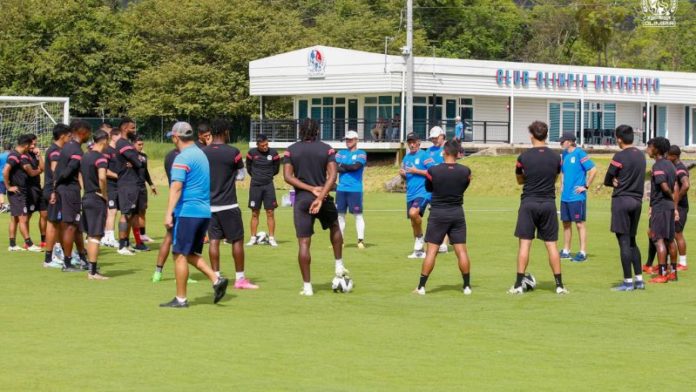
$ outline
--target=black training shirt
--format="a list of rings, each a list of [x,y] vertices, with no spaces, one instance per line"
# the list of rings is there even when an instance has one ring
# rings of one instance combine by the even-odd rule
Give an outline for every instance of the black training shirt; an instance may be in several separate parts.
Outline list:
[[[28,174],[24,170],[22,161],[27,159],[25,154],[19,154],[16,150],[12,150],[8,156],[6,164],[10,165],[10,169],[9,176],[10,184],[6,184],[6,186],[17,186],[19,189],[19,193],[26,193],[28,186],[27,182],[28,178]]]
[[[147,166],[148,158],[146,154],[142,152],[138,152],[139,156],[142,166],[139,173],[140,177],[139,186],[144,186],[145,182],[146,183],[151,186],[153,183]]]
[[[522,200],[536,201],[555,200],[555,185],[556,179],[561,169],[561,160],[560,156],[547,146],[542,147],[533,147],[518,156],[516,166],[516,175],[524,175],[525,179],[521,196]]]
[[[683,186],[682,182],[684,178],[689,178],[689,173],[687,167],[680,161],[675,165],[677,179],[681,188]],[[679,200],[678,206],[684,208],[689,209],[688,198],[688,192]]]
[[[252,148],[248,153],[246,157],[246,164],[247,172],[251,177],[251,186],[260,186],[269,184],[273,182],[273,177],[278,174],[280,166],[280,157],[278,153],[275,149],[270,148],[265,152],[261,152],[256,148]]]
[[[210,196],[210,202],[211,206],[227,206],[237,204],[236,188],[235,184],[237,172],[245,166],[240,152],[237,148],[224,144],[212,144],[202,148],[207,157],[210,167],[210,185],[211,189]]]
[[[103,152],[104,155],[108,156],[108,170],[118,175],[120,173],[120,169],[119,160],[117,156],[118,152],[114,147],[107,145]],[[113,178],[107,177],[107,186],[114,191],[117,187],[117,179]]]
[[[102,168],[104,169],[108,169],[108,160],[102,153],[94,151],[89,151],[83,157],[81,165],[81,172],[83,180],[84,190],[85,194],[97,192],[101,191],[99,183],[98,169]]]
[[[466,166],[455,163],[443,163],[427,169],[425,187],[427,191],[432,193],[431,209],[443,209],[462,206],[463,202],[463,194],[469,186],[471,178],[471,170]]]
[[[293,165],[294,174],[297,179],[310,186],[323,187],[327,180],[327,167],[330,162],[335,162],[335,150],[325,143],[318,141],[300,141],[289,146],[285,152],[284,163]],[[301,189],[296,189],[297,194],[308,193],[308,191]]]
[[[176,148],[172,150],[165,156],[164,161],[164,168],[167,176],[168,182],[169,183],[171,183],[171,171],[173,163],[177,155],[179,155],[180,151]]]
[[[44,168],[44,191],[43,189],[44,196],[48,196],[55,190],[53,189],[54,173],[51,169],[52,162],[58,162],[60,156],[61,148],[54,143],[53,142],[46,151],[45,161]]]
[[[651,178],[651,184],[650,205],[654,211],[661,211],[674,209],[674,201],[668,194],[662,191],[661,186],[662,183],[667,183],[670,190],[673,190],[677,178],[675,166],[667,159],[662,159],[656,160],[652,167]]]
[[[29,164],[31,168],[35,170],[39,168],[39,159],[33,152],[29,151],[25,155],[27,158],[25,162]],[[39,175],[33,176],[28,175],[27,183],[29,187],[41,190],[41,177],[39,173]]]
[[[644,153],[635,147],[629,147],[615,154],[613,157],[605,177],[604,186],[613,186],[612,181],[615,177],[618,181],[618,186],[613,189],[612,197],[626,196],[641,200],[644,193],[644,187],[646,164]]]
[[[81,144],[71,139],[68,143],[66,143],[61,151],[56,169],[55,176],[56,189],[62,186],[67,186],[79,188],[78,174],[80,169],[80,163],[83,156],[83,152],[81,148]]]
[[[117,141],[116,145],[118,165],[119,170],[117,184],[118,187],[138,187],[138,185],[141,180],[139,172],[142,166],[139,155],[132,143],[124,137]],[[131,167],[127,167],[127,163],[130,163]]]

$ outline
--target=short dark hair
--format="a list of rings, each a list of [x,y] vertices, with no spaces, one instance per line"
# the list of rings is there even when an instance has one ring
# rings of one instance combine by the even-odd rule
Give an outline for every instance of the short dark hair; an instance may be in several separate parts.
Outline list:
[[[70,124],[70,132],[75,133],[82,129],[86,130],[90,132],[92,131],[91,125],[87,122],[83,120],[72,120]]]
[[[27,134],[30,138],[32,142],[36,140],[37,139],[37,135],[32,133],[28,133],[30,134]]]
[[[541,121],[535,121],[528,126],[529,133],[538,141],[543,141],[547,139],[548,135],[548,128],[547,124]]]
[[[110,132],[110,136],[116,136],[121,135],[121,132],[119,128],[112,128]]]
[[[256,142],[260,142],[267,141],[268,139],[267,135],[263,134],[258,134],[256,138]]]
[[[136,142],[144,142],[144,140],[143,136],[139,135],[136,135],[133,141]]]
[[[632,144],[634,141],[634,133],[633,128],[629,125],[622,124],[617,127],[615,131],[615,135],[617,139],[621,139],[623,143],[628,144]]]
[[[30,145],[32,141],[32,140],[29,134],[23,134],[19,136],[17,140],[17,145],[20,146]]]
[[[677,157],[678,158],[679,158],[681,154],[681,150],[679,146],[677,145],[671,145],[669,149],[668,155]]]
[[[118,127],[120,129],[122,129],[125,125],[130,124],[135,124],[135,122],[132,118],[128,117],[123,117],[120,121]]]
[[[461,145],[458,141],[454,140],[449,140],[444,144],[443,149],[445,154],[451,156],[457,157],[462,151]]]
[[[97,143],[108,138],[109,134],[105,131],[102,129],[98,129],[92,134],[92,138],[94,143]]]
[[[13,146],[11,142],[4,142],[3,145],[3,149],[6,150],[11,150]]]
[[[301,140],[305,141],[306,140],[312,140],[316,139],[319,129],[318,123],[313,119],[309,118],[305,118],[305,119],[301,121],[299,135]]]
[[[54,125],[52,132],[54,142],[55,141],[61,138],[62,136],[70,133],[70,128],[68,125],[61,123]]]
[[[650,139],[647,144],[648,146],[652,146],[653,148],[657,150],[658,154],[663,155],[663,156],[669,152],[671,146],[669,140],[663,137],[657,137]]]
[[[219,136],[224,135],[226,131],[227,132],[231,131],[231,124],[228,120],[222,119],[215,119],[212,123],[211,129],[211,134],[215,136]]]
[[[111,130],[113,127],[110,123],[106,122],[102,122],[104,123],[100,124],[99,129],[106,130]]]
[[[211,128],[208,122],[202,122],[197,125],[197,133],[202,134],[211,132]]]

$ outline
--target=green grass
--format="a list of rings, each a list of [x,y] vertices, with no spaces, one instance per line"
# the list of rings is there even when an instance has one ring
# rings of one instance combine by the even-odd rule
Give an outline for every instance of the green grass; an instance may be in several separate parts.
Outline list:
[[[298,296],[302,281],[297,266],[290,208],[280,208],[278,214],[280,248],[256,247],[246,250],[248,276],[261,285],[260,291],[234,291],[217,306],[212,304],[212,290],[198,271],[192,275],[202,283],[189,285],[189,310],[159,309],[158,304],[174,297],[172,260],[167,263],[162,283],[149,283],[155,256],[152,251],[132,258],[120,257],[111,249],[104,250],[100,262],[109,282],[88,281],[84,274],[67,274],[42,268],[40,254],[6,253],[7,239],[0,241],[3,272],[0,276],[0,387],[3,391],[50,390],[261,390],[349,391],[358,390],[664,390],[692,390],[696,362],[693,272],[682,273],[680,281],[634,293],[614,293],[608,289],[621,278],[617,246],[609,230],[608,201],[589,201],[589,262],[581,264],[564,263],[564,280],[572,294],[562,297],[552,293],[553,281],[541,243],[535,243],[530,268],[540,282],[537,291],[516,298],[505,293],[514,280],[516,242],[513,232],[518,201],[516,197],[468,197],[466,202],[474,295],[464,298],[453,252],[439,257],[425,297],[411,295],[419,277],[420,261],[406,259],[412,245],[410,229],[403,212],[403,195],[375,193],[366,196],[367,250],[356,250],[353,220],[349,218],[344,258],[357,284],[353,294],[333,294],[329,287],[333,266],[327,235],[319,231],[313,242],[313,277],[316,293],[311,299]],[[165,196],[150,199],[148,234],[161,239]],[[226,249],[222,271],[233,276],[233,264]],[[643,216],[640,233],[645,232],[647,218]],[[694,224],[685,235],[694,239]],[[240,203],[246,204],[246,192],[241,191]],[[7,215],[1,215],[0,225],[7,225]],[[639,236],[644,251],[645,237]]]

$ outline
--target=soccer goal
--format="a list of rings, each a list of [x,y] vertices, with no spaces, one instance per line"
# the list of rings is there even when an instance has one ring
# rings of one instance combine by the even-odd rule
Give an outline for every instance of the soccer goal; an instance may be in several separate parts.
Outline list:
[[[14,145],[19,135],[29,133],[35,133],[38,137],[38,145],[43,148],[50,145],[52,138],[52,127],[58,123],[69,124],[69,98],[63,97],[35,97],[13,96],[0,96],[0,143],[10,142]]]

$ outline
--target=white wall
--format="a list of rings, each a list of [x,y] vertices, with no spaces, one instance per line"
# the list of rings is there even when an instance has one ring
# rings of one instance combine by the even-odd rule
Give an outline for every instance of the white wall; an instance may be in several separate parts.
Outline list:
[[[508,121],[508,112],[507,110],[508,98],[506,97],[482,96],[474,96],[474,121]]]
[[[685,105],[671,104],[667,106],[667,128],[668,132],[667,136],[669,139],[671,144],[676,144],[683,147],[685,140],[685,112],[684,114]]]
[[[546,99],[520,98],[515,98],[514,105],[513,143],[522,143],[526,144],[530,143],[528,130],[528,126],[533,122],[539,120],[548,124],[548,107]]]
[[[635,131],[642,130],[642,103],[626,102],[616,102],[616,126],[623,125],[630,125]]]

